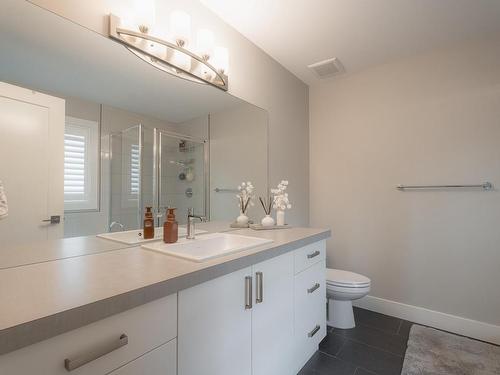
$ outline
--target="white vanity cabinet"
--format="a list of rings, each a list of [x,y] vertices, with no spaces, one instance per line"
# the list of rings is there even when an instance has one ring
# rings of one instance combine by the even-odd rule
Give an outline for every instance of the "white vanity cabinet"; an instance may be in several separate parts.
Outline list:
[[[326,334],[326,269],[324,260],[319,260],[317,263],[295,275],[295,350],[296,368],[298,372],[317,349],[319,344]]]
[[[295,323],[295,372],[298,372],[317,349],[319,344],[326,334],[326,241],[319,241],[305,246],[295,251],[294,266],[295,273],[294,280],[294,301]]]
[[[0,374],[17,375],[106,375],[295,375],[314,352],[326,333],[325,284],[325,241],[320,241],[203,283],[46,340],[0,356]]]
[[[292,370],[294,316],[293,311],[293,253],[288,253],[233,273],[179,292],[178,375],[251,375],[281,375],[289,375]]]
[[[174,375],[176,367],[176,351],[175,338],[177,334],[177,294],[173,294],[104,319],[46,340],[0,356],[0,374],[4,375],[103,375],[111,372],[117,375],[127,375],[132,373],[144,375]],[[138,367],[141,372],[129,372]],[[165,368],[162,372],[156,371],[160,368]]]
[[[312,247],[307,246],[185,290],[179,292],[178,359],[178,375],[291,375],[297,373],[317,348],[319,343],[326,333],[325,290],[325,242],[321,240]]]

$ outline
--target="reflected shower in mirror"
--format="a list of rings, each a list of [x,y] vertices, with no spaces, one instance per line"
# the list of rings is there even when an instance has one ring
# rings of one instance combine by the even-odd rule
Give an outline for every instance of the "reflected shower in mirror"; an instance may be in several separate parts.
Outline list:
[[[159,130],[158,135],[159,164],[158,187],[158,206],[163,213],[167,207],[177,207],[177,221],[181,224],[186,224],[188,207],[201,215],[208,216],[207,210],[208,202],[206,198],[209,162],[208,157],[208,143],[204,140],[180,135]],[[161,220],[158,225],[162,224]]]

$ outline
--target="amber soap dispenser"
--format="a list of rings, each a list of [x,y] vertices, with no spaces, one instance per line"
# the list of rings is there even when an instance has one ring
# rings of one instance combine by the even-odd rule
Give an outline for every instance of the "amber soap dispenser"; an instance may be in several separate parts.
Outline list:
[[[165,243],[173,243],[177,242],[178,238],[178,223],[176,220],[175,216],[175,212],[176,208],[168,208],[168,212],[166,220],[164,224],[163,239]]]
[[[146,239],[153,239],[155,234],[154,231],[154,222],[153,215],[151,211],[152,207],[146,207],[146,211],[143,224],[143,238]]]

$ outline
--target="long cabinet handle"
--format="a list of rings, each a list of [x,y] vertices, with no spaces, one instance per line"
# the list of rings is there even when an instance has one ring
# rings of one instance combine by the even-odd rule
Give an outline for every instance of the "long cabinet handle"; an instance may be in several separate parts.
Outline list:
[[[76,369],[103,356],[120,348],[128,344],[128,336],[125,334],[121,334],[118,339],[108,343],[103,344],[91,349],[86,352],[72,358],[68,358],[64,360],[64,366],[67,371],[71,371]]]
[[[245,279],[245,309],[251,309],[252,307],[252,277],[250,276],[246,276]]]
[[[320,255],[320,251],[317,250],[312,253],[308,254],[307,253],[307,258],[310,259],[311,259],[319,255]]]
[[[263,273],[261,272],[256,272],[256,303],[262,303],[263,301]]]
[[[308,333],[308,337],[310,337],[310,338],[314,336],[320,329],[320,325],[316,325],[314,329],[312,331]]]
[[[315,285],[310,288],[307,289],[307,290],[309,294],[312,293],[320,287],[320,285],[321,284],[317,283]]]

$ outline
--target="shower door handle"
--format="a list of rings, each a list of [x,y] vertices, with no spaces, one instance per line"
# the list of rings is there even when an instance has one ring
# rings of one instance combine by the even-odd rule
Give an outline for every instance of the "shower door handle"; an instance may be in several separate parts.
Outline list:
[[[61,220],[61,216],[59,215],[55,215],[51,216],[49,217],[51,218],[42,220],[42,222],[52,224],[60,224]]]

